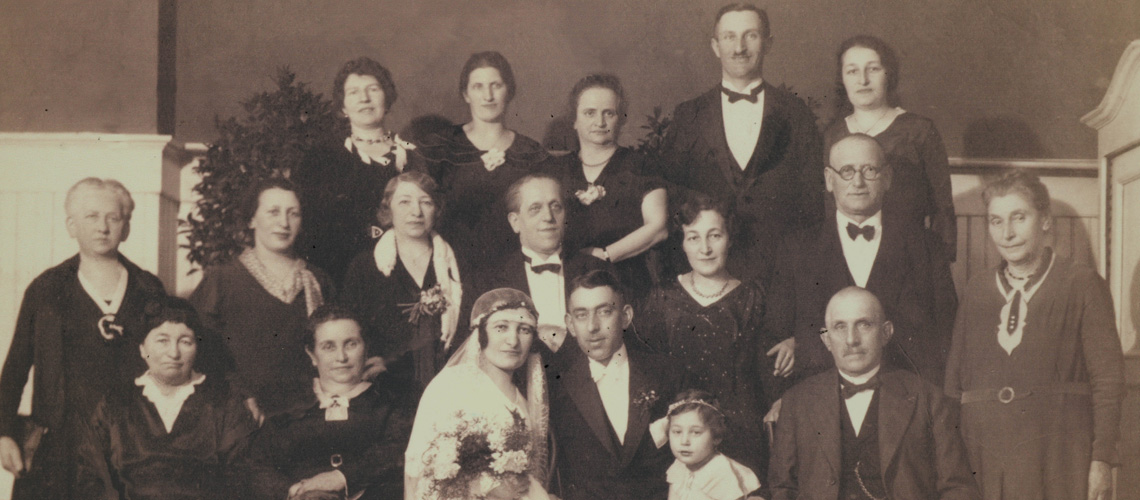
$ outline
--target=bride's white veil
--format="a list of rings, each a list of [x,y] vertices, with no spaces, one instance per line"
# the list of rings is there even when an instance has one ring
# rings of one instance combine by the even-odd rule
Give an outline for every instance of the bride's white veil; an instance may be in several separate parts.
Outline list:
[[[528,419],[527,424],[531,437],[531,452],[528,458],[530,475],[543,485],[547,484],[549,460],[548,440],[549,408],[544,366],[539,353],[531,352],[527,358],[525,377]],[[485,327],[486,319],[495,312],[506,309],[527,309],[537,320],[538,314],[531,298],[521,291],[510,288],[498,288],[485,293],[476,300],[472,310],[469,336],[446,363],[446,367],[470,366],[478,370],[482,361],[479,330]],[[533,342],[542,342],[536,337]]]

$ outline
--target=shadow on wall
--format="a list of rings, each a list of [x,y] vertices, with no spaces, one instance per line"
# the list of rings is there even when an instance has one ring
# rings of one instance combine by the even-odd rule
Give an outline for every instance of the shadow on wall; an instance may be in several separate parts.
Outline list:
[[[1122,332],[1124,337],[1128,342],[1125,346],[1125,351],[1136,350],[1140,345],[1138,344],[1137,331],[1140,327],[1140,265],[1136,265],[1133,274],[1129,288],[1129,296],[1132,300],[1131,303],[1122,303],[1121,307],[1125,307],[1129,308],[1128,314],[1131,318],[1131,325],[1132,331],[1126,333]]]
[[[1036,132],[1022,119],[1010,116],[997,116],[977,119],[968,124],[963,136],[963,156],[967,158],[1046,158],[1051,157],[1050,153],[1041,142]]]
[[[425,139],[430,136],[444,131],[456,125],[451,120],[439,114],[430,114],[420,116],[411,120],[399,133],[400,138],[414,144],[422,144]]]
[[[566,114],[561,114],[553,118],[548,124],[541,142],[545,149],[553,151],[571,151],[579,149],[577,133],[574,128],[574,118]]]

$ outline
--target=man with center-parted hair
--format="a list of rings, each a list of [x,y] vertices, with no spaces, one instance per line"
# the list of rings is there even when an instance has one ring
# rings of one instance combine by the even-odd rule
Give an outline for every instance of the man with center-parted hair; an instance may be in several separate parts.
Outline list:
[[[668,488],[664,475],[673,457],[664,445],[667,441],[665,417],[669,404],[684,386],[683,367],[666,357],[627,348],[624,337],[633,319],[633,309],[627,302],[623,288],[613,273],[605,270],[592,270],[572,280],[565,322],[577,345],[568,345],[554,356],[548,371],[551,429],[558,449],[557,464],[558,482],[552,490],[566,500],[666,498]]]
[[[912,373],[882,365],[883,349],[895,331],[876,295],[852,285],[834,295],[826,307],[826,329],[819,335],[833,358],[836,367],[802,381],[784,394],[768,475],[771,500],[799,499],[980,499],[958,429],[958,404],[943,395],[938,387]]]
[[[68,234],[78,242],[79,254],[40,274],[27,288],[19,311],[12,343],[0,377],[0,463],[16,477],[12,498],[73,499],[71,488],[76,476],[72,454],[77,436],[73,423],[85,420],[108,389],[130,382],[146,368],[135,347],[141,339],[129,337],[142,329],[144,307],[149,297],[165,293],[160,279],[131,262],[117,250],[129,234],[134,202],[128,190],[119,182],[111,179],[85,178],[70,188],[64,201]],[[32,365],[34,369],[31,419],[23,420],[16,414]]]
[[[777,87],[763,77],[763,61],[774,43],[766,10],[747,3],[733,3],[723,7],[716,13],[710,47],[722,67],[722,82],[703,94],[676,107],[671,125],[664,139],[661,157],[665,179],[687,189],[733,203],[738,221],[737,234],[733,235],[734,247],[729,260],[729,271],[741,279],[767,283],[777,245],[784,234],[815,222],[823,216],[822,178],[816,167],[820,162],[823,142],[811,111],[796,95]]]
[[[532,298],[539,314],[538,321],[539,338],[550,352],[560,351],[566,338],[566,328],[564,320],[571,282],[576,277],[594,269],[612,270],[612,265],[593,256],[575,252],[567,252],[563,244],[566,213],[561,185],[557,179],[546,174],[529,174],[512,184],[507,192],[508,223],[519,236],[520,249],[505,256],[502,263],[485,269],[477,280],[474,296],[499,288],[511,288],[525,292]]]

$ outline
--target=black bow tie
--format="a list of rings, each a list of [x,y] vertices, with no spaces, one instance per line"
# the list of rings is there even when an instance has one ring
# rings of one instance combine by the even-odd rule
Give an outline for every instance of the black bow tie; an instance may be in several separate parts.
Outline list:
[[[551,272],[557,274],[561,269],[561,265],[556,263],[549,263],[535,266],[531,266],[531,269],[534,273],[539,274],[546,272]]]
[[[855,384],[841,377],[840,376],[841,390],[844,399],[848,399],[861,392],[878,389],[882,385],[878,375],[877,374],[865,383],[861,384]]]
[[[748,94],[736,92],[727,88],[722,85],[721,90],[728,98],[729,104],[734,103],[740,100],[746,100],[752,103],[757,103],[759,94],[763,89],[763,85],[758,85]]]
[[[875,233],[875,226],[869,225],[861,227],[850,222],[846,227],[847,233],[852,240],[856,240],[859,235],[862,235],[867,241],[871,241],[874,237]]]

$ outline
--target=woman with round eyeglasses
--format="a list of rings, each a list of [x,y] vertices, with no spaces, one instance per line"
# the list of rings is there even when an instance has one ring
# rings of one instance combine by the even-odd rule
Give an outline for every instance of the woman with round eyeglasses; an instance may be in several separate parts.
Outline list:
[[[1034,174],[1015,170],[986,185],[982,193],[989,223],[989,235],[1002,259],[996,267],[974,277],[966,287],[956,321],[945,381],[946,394],[961,401],[962,435],[985,499],[1111,499],[1111,468],[1119,465],[1121,404],[1124,397],[1123,357],[1109,288],[1097,272],[1056,254],[1050,246],[1052,227],[1049,191]]]
[[[837,95],[847,96],[837,100],[838,110],[835,121],[825,130],[825,152],[841,139],[853,134],[865,134],[876,138],[882,146],[893,173],[892,185],[883,202],[884,217],[907,220],[925,227],[928,216],[930,229],[941,239],[948,260],[953,261],[957,250],[957,224],[953,203],[947,154],[940,135],[931,120],[900,107],[898,91],[900,65],[894,50],[881,39],[867,35],[859,35],[842,42],[838,54]]]
[[[762,477],[768,469],[768,443],[761,418],[767,411],[781,378],[791,373],[794,359],[794,341],[780,341],[764,333],[765,295],[757,285],[734,278],[726,269],[733,219],[725,204],[703,196],[698,196],[682,204],[676,221],[682,233],[683,249],[692,270],[651,291],[637,325],[637,331],[642,340],[656,351],[666,353],[679,360],[690,375],[693,386],[713,393],[721,402],[734,439],[721,445],[725,454],[749,467]]]
[[[617,142],[626,113],[627,104],[621,82],[615,75],[593,74],[580,79],[571,90],[569,105],[578,139],[579,149],[564,156],[549,159],[543,166],[562,181],[565,199],[570,201],[565,246],[613,263],[622,282],[632,293],[632,303],[640,303],[658,280],[658,273],[650,269],[648,252],[668,237],[667,194],[663,181],[647,174],[648,164],[645,156],[629,148],[619,146]]]
[[[461,70],[458,91],[470,109],[470,121],[430,135],[419,144],[420,151],[427,160],[430,173],[437,182],[443,199],[449,208],[449,216],[439,227],[440,234],[454,245],[465,270],[490,266],[517,247],[518,239],[507,222],[507,211],[504,201],[506,190],[512,183],[533,170],[534,166],[546,159],[547,153],[538,142],[507,127],[508,108],[517,91],[514,73],[507,59],[499,52],[489,51],[472,54]]]

